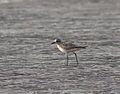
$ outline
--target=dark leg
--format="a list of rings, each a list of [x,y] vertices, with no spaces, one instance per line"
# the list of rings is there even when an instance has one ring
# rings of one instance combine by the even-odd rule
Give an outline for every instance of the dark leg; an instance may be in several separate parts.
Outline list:
[[[78,66],[78,60],[76,52],[75,54],[74,52],[76,60]]]
[[[68,58],[69,60],[68,56],[68,52],[67,55],[67,67],[68,65]]]

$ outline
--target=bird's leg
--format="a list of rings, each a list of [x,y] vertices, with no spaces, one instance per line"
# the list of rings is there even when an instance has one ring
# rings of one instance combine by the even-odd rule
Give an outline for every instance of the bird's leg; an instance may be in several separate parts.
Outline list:
[[[78,66],[78,60],[76,52],[75,54],[74,52],[76,60]]]
[[[68,56],[68,52],[67,55],[67,67],[68,65],[68,58],[69,60]]]

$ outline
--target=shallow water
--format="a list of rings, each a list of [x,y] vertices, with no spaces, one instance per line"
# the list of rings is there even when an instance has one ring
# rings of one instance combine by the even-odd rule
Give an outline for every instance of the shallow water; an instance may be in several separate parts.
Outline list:
[[[0,5],[0,94],[119,94],[120,92],[120,37],[120,20],[119,0],[114,1],[106,0],[85,0],[87,1],[79,0],[44,0],[27,0],[23,2],[15,2],[3,4]],[[79,64],[77,67],[74,55],[70,55],[69,66],[65,66],[66,62],[66,56],[58,51],[54,45],[51,45],[51,42],[58,37],[64,41],[68,41],[73,42],[78,45],[87,45],[88,47],[87,49],[77,52],[79,60]]]

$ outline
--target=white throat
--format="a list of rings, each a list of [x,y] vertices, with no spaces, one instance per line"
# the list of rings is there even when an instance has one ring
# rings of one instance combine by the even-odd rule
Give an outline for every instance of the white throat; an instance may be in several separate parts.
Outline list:
[[[59,45],[57,43],[57,47],[61,52],[66,53],[66,50]]]

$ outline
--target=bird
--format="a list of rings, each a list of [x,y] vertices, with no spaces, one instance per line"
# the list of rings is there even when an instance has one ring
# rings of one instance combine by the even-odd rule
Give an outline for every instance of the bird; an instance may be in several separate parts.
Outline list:
[[[68,53],[73,53],[74,54],[76,59],[77,65],[80,64],[78,62],[78,58],[76,52],[77,51],[81,49],[84,49],[88,46],[78,46],[72,43],[70,43],[62,42],[60,38],[59,40],[58,38],[54,40],[51,44],[56,44],[58,49],[63,53],[65,53],[67,57],[67,64],[66,64],[68,67],[68,59],[69,61]]]

